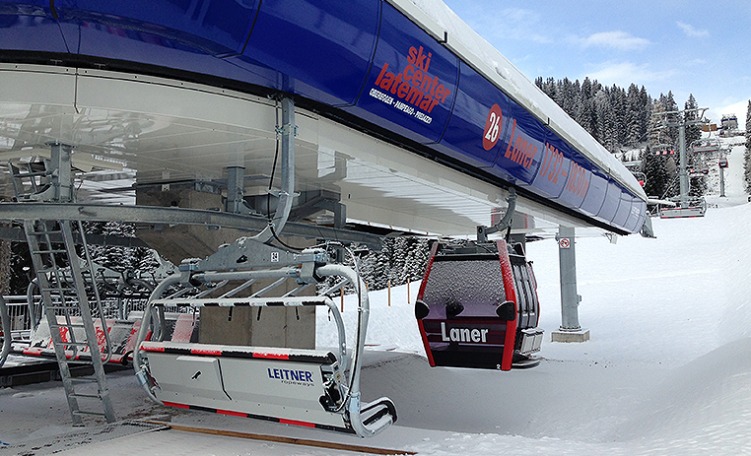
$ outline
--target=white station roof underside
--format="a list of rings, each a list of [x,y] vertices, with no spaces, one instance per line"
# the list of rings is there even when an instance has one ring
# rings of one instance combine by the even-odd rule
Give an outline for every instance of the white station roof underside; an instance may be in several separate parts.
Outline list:
[[[277,148],[275,128],[282,110],[271,100],[216,88],[151,77],[103,71],[28,65],[0,64],[0,164],[49,155],[49,142],[60,142],[74,147],[73,161],[81,187],[79,202],[134,204],[133,179],[140,185],[181,180],[217,181],[226,178],[226,167],[245,167],[245,195],[266,194]],[[341,202],[347,206],[347,221],[422,234],[474,236],[477,225],[491,225],[491,214],[505,209],[507,193],[500,188],[301,109],[296,110],[296,191],[325,189],[341,194]],[[528,231],[557,228],[558,224],[583,227],[582,222],[521,197],[517,202],[517,211],[527,214]],[[7,172],[1,177],[6,196],[13,194]],[[274,187],[278,188],[280,173],[277,168]]]

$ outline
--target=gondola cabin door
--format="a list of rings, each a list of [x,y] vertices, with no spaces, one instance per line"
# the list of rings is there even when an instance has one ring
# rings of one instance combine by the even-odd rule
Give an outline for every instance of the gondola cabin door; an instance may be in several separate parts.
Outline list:
[[[530,367],[530,361],[537,362],[528,356],[539,350],[543,331],[538,329],[539,307],[531,264],[526,261],[522,251],[509,253],[507,242],[500,240],[494,243],[451,245],[435,242],[432,248],[431,257],[416,302],[415,312],[430,365],[508,370],[514,367]]]

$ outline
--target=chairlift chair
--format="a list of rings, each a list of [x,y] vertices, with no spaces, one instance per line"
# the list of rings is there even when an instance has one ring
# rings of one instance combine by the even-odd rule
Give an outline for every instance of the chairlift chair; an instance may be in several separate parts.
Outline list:
[[[201,271],[188,262],[180,266],[182,272],[166,279],[156,287],[145,310],[133,363],[139,381],[152,399],[167,406],[277,422],[355,434],[362,437],[374,436],[396,420],[396,410],[390,399],[381,397],[367,404],[361,400],[360,375],[369,311],[368,296],[362,281],[352,269],[341,265],[324,263],[322,252],[311,250],[296,256],[285,265],[284,255],[277,256],[279,267],[269,269]],[[218,306],[230,309],[280,307],[325,306],[333,319],[338,337],[338,346],[333,350],[308,349],[229,345],[196,342],[169,335],[165,327],[164,315],[170,310],[187,315],[197,322],[199,309]],[[357,328],[352,349],[348,351],[345,328],[340,313],[331,296],[347,285],[353,286],[360,297]],[[296,296],[302,289],[319,283],[329,277],[336,277],[336,283],[314,296]],[[273,282],[254,292],[250,291],[259,279]],[[237,258],[244,258],[243,245],[234,243]],[[290,281],[294,284],[292,291],[284,292]],[[257,249],[272,248],[261,244]]]
[[[702,197],[695,197],[687,200],[687,204],[681,205],[680,201],[674,199],[674,206],[661,206],[659,209],[659,217],[662,219],[689,218],[704,217],[707,209],[707,205],[706,200]]]

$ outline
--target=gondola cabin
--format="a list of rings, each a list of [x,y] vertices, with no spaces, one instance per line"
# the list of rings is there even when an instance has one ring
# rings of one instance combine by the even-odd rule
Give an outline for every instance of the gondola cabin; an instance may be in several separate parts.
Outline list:
[[[543,331],[539,327],[539,305],[531,262],[526,261],[521,243],[511,247],[503,240],[489,243],[464,243],[455,245],[438,242],[434,243],[426,272],[416,301],[415,312],[430,365],[508,370],[514,367],[531,367],[540,363],[532,354],[540,350]]]

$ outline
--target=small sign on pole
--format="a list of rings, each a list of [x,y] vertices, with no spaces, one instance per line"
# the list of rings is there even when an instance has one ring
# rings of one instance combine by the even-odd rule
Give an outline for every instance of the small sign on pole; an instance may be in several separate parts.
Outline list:
[[[558,242],[561,249],[568,249],[571,247],[571,243],[570,238],[560,238]]]

